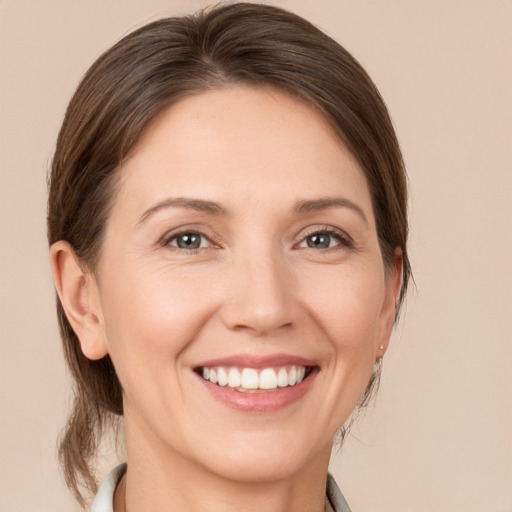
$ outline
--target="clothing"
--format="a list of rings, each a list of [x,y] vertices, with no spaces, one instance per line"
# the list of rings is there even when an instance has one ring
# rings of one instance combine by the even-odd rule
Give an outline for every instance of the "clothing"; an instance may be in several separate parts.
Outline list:
[[[113,512],[113,501],[115,489],[126,470],[126,464],[121,464],[111,471],[103,483],[97,494],[89,512]],[[328,474],[326,496],[334,512],[351,512],[347,503],[332,476]]]

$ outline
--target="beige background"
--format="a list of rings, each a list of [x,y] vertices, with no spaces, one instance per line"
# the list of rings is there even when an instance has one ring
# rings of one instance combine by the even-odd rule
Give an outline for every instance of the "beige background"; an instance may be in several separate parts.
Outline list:
[[[403,325],[398,330],[385,361],[384,379],[377,405],[357,424],[340,457],[336,456],[332,469],[355,512],[512,512],[512,422],[511,263],[512,123],[511,94],[512,2],[508,0],[377,1],[277,0],[269,2],[292,9],[318,24],[353,52],[374,78],[389,105],[403,147],[412,186],[411,250],[418,291],[410,294]],[[1,280],[1,353],[0,512],[68,512],[75,509],[60,477],[55,460],[55,439],[63,421],[69,392],[56,326],[45,236],[45,172],[65,106],[82,74],[97,55],[123,34],[142,23],[165,15],[189,11],[206,2],[169,0],[0,0]]]

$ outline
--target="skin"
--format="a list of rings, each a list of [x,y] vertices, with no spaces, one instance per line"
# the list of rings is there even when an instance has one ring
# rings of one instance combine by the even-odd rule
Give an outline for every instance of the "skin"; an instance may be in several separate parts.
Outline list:
[[[122,168],[98,268],[94,273],[83,273],[66,241],[52,246],[51,257],[57,290],[86,356],[94,360],[110,354],[123,387],[128,471],[116,494],[116,511],[128,510],[162,512],[172,503],[172,511],[260,510],[288,512],[323,511],[326,473],[333,437],[354,408],[368,382],[376,359],[387,349],[400,283],[400,259],[398,250],[391,271],[385,272],[378,240],[369,190],[362,170],[319,113],[305,103],[280,92],[235,86],[206,92],[176,102],[154,120]],[[282,353],[314,360],[318,370],[303,397],[287,407],[268,413],[239,411],[212,398],[194,369],[200,362],[235,355],[265,356]],[[161,206],[174,198],[192,198],[215,203],[224,213],[198,210],[187,205]],[[197,250],[178,248],[177,232],[202,234],[201,245]],[[335,199],[339,204],[297,211],[298,202]],[[328,247],[309,247],[313,234],[328,231]]]

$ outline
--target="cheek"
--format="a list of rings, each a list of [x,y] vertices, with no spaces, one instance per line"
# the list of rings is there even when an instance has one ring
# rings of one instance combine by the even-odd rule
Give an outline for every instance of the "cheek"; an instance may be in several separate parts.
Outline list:
[[[314,279],[305,280],[303,290],[308,290],[304,304],[313,320],[311,327],[313,334],[322,333],[320,338],[326,364],[323,379],[319,381],[322,389],[323,402],[319,405],[320,411],[319,416],[329,417],[329,431],[335,433],[347,419],[355,407],[368,384],[375,363],[375,349],[378,345],[380,326],[380,313],[384,297],[384,275],[379,270],[379,265],[352,265],[344,268],[333,268],[323,272],[317,272]]]
[[[176,274],[170,271],[158,270],[150,272],[141,269],[127,273],[121,272],[105,280],[103,306],[106,336],[110,354],[122,379],[122,374],[129,374],[131,369],[163,366],[179,362],[179,355],[210,316],[213,309],[213,299],[201,292],[204,284],[201,280],[186,278],[177,278]]]
[[[317,274],[308,285],[308,307],[316,319],[329,334],[330,339],[337,349],[348,356],[352,353],[357,353],[366,348],[372,348],[379,331],[379,319],[384,296],[384,276],[373,268],[356,267],[347,267],[342,269],[334,269],[321,275]]]

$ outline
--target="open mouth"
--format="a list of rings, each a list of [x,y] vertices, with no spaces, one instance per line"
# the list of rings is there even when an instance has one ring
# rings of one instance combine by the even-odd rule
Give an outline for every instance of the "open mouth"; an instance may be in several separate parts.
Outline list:
[[[313,371],[315,367],[310,366],[290,365],[292,366],[271,367],[258,369],[247,367],[246,368],[217,366],[211,367],[198,367],[193,370],[205,380],[218,386],[229,388],[235,391],[247,393],[257,393],[277,391],[286,388],[290,388],[296,386],[305,380]]]

